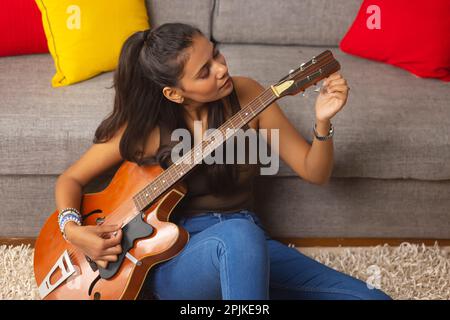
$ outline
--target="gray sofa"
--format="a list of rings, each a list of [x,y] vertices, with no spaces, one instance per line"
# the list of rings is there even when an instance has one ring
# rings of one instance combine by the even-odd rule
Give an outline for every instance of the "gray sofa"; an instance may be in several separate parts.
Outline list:
[[[324,186],[313,185],[302,180],[283,163],[277,176],[256,177],[255,203],[257,212],[274,237],[319,238],[450,238],[450,110],[450,92],[448,84],[437,80],[419,79],[398,68],[344,54],[337,46],[356,15],[361,0],[285,0],[276,2],[268,0],[169,0],[151,1],[147,0],[151,26],[177,21],[195,24],[217,41],[226,58],[231,74],[253,77],[267,87],[277,81],[291,69],[326,49],[331,49],[342,65],[342,72],[351,87],[350,97],[346,106],[332,121],[335,127],[335,166],[330,183]],[[111,111],[113,103],[112,71],[82,82],[62,88],[52,88],[50,82],[55,70],[50,53],[0,58],[0,192],[0,237],[36,237],[47,216],[55,210],[54,188],[56,178],[90,146],[96,126]],[[314,93],[307,96],[289,96],[277,101],[287,116],[306,139],[311,143],[311,125],[314,118]],[[117,167],[107,172],[87,186],[85,192],[99,191],[107,185]]]

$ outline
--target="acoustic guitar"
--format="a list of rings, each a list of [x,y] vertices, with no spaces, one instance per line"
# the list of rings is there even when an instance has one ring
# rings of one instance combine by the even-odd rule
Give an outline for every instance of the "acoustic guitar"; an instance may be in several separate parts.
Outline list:
[[[35,244],[34,259],[34,272],[41,299],[68,299],[87,300],[110,299],[136,299],[140,291],[148,272],[157,264],[171,259],[180,253],[189,240],[189,233],[183,228],[169,221],[171,213],[187,192],[183,178],[208,155],[236,132],[227,128],[238,130],[275,101],[287,95],[296,95],[341,68],[331,51],[327,50],[300,66],[271,86],[222,124],[218,129],[226,140],[219,141],[212,135],[208,135],[165,170],[160,165],[139,166],[132,162],[124,161],[117,171],[107,187],[102,192],[83,194],[81,201],[81,213],[83,217],[83,225],[94,225],[104,223],[121,225],[123,233],[121,244],[123,250],[116,262],[109,262],[107,268],[102,268],[77,248],[64,240],[60,232],[57,219],[58,210],[54,211],[45,222]],[[194,153],[200,151],[202,156],[190,162],[184,158],[193,159]]]

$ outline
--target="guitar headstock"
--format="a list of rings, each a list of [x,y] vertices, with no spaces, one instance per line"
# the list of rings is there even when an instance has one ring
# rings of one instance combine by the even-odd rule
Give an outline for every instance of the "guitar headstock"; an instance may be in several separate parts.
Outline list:
[[[340,70],[340,64],[334,57],[330,50],[326,50],[319,55],[314,57],[306,63],[303,63],[296,69],[291,70],[288,75],[279,80],[277,84],[271,86],[275,94],[280,98],[287,95],[295,95],[302,91],[304,91],[309,87],[319,82],[319,81]]]

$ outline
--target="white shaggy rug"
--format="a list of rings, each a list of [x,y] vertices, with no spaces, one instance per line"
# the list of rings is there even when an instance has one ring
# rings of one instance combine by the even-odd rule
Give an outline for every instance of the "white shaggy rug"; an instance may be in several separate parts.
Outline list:
[[[442,248],[437,245],[429,246],[403,243],[397,247],[385,246],[350,248],[297,248],[302,252],[331,267],[360,279],[375,287],[380,288],[395,299],[450,299],[450,248]],[[28,246],[8,246],[2,245],[0,249],[0,299],[39,299],[36,285],[34,281],[32,261],[33,261],[33,249]]]

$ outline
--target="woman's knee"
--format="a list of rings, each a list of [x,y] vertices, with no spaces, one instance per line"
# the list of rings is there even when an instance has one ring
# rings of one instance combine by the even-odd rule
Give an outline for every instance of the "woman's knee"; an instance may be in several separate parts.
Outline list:
[[[241,253],[257,255],[268,255],[268,250],[265,238],[264,231],[258,226],[249,220],[243,219],[230,219],[222,222],[220,227],[223,229],[218,236],[220,240],[219,247],[219,251],[223,253],[224,249],[232,253]]]

